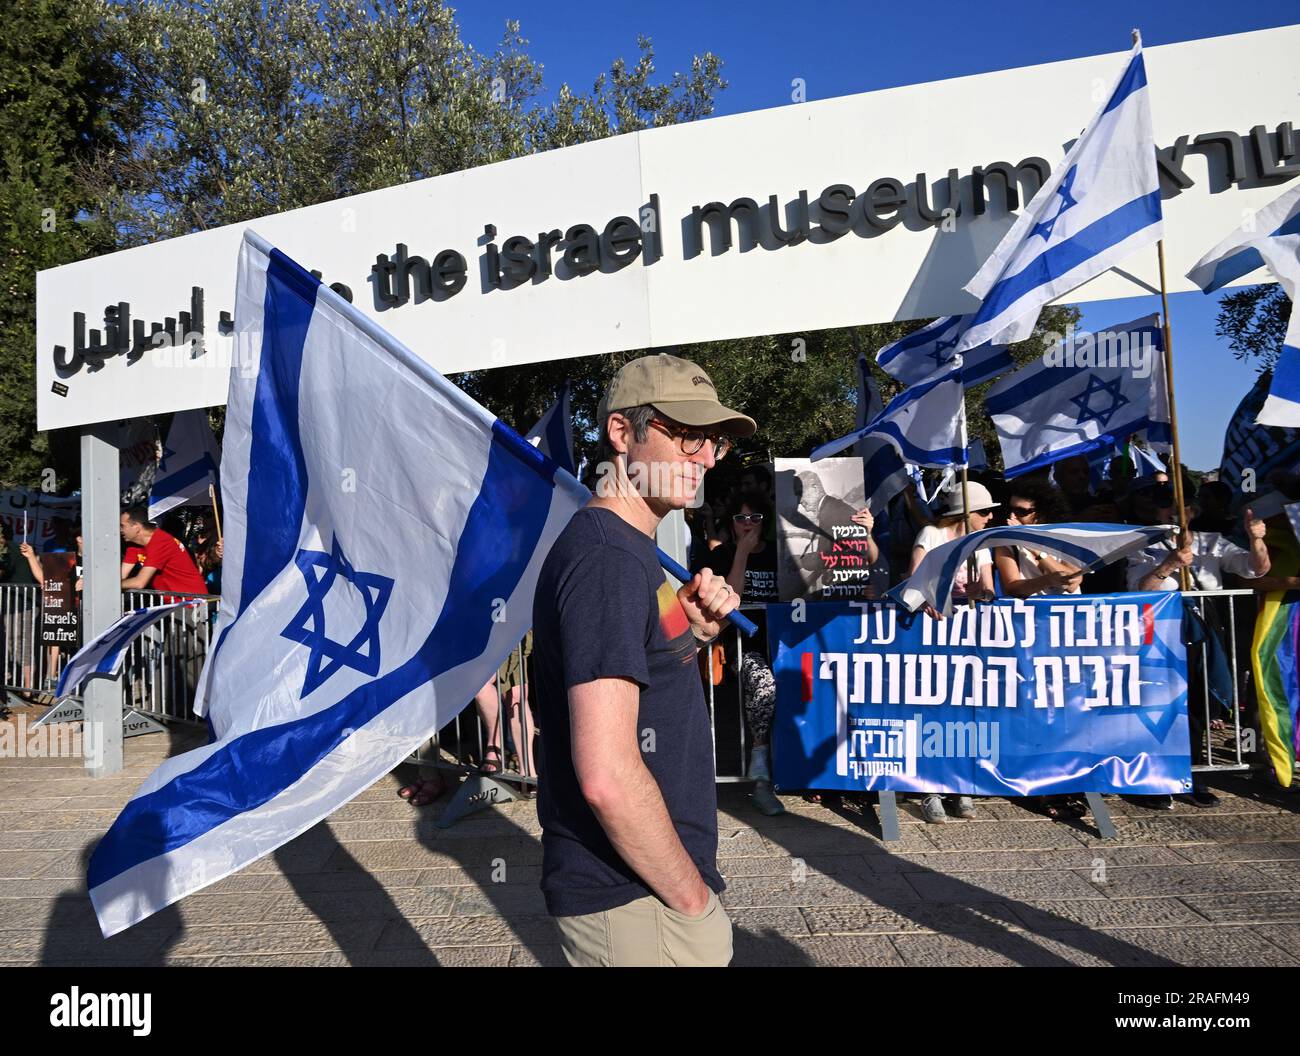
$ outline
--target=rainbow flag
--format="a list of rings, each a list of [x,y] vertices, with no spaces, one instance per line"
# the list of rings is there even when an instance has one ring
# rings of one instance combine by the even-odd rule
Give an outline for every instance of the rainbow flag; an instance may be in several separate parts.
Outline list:
[[[1298,712],[1300,704],[1300,668],[1297,664],[1300,641],[1300,591],[1275,591],[1267,594],[1257,617],[1252,647],[1252,664],[1256,685],[1262,735],[1277,778],[1282,787],[1290,787],[1296,767],[1297,751]]]

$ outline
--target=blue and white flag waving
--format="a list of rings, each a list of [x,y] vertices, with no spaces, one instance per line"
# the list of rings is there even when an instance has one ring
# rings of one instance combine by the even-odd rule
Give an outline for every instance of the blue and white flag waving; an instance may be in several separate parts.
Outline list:
[[[175,413],[163,447],[163,454],[149,495],[149,517],[153,521],[169,510],[185,504],[207,505],[210,501],[208,488],[218,486],[218,467],[220,463],[220,452],[204,410],[186,410]]]
[[[920,383],[951,364],[959,341],[972,315],[942,317],[909,335],[883,347],[877,353],[877,364],[887,373],[905,385]],[[963,354],[962,380],[968,386],[989,380],[1012,369],[1014,364],[1007,346],[985,343]]]
[[[1009,479],[1068,457],[1098,451],[1109,452],[1131,435],[1141,435],[1151,443],[1165,445],[1171,438],[1162,354],[1163,334],[1155,314],[1131,322],[1083,334],[1069,333],[1059,347],[994,385],[986,396],[986,408],[997,430],[1003,455],[1005,477]]]
[[[1053,554],[1079,568],[1088,569],[1111,563],[1141,550],[1177,530],[1175,526],[1138,526],[1097,523],[1065,523],[1039,526],[1005,526],[988,528],[961,536],[927,552],[912,575],[888,592],[888,597],[914,612],[928,604],[945,615],[951,612],[953,591],[957,574],[976,551],[993,547],[1022,545]]]
[[[964,391],[959,368],[955,366],[946,373],[904,390],[874,419],[852,433],[824,444],[812,452],[810,459],[816,461],[834,454],[866,438],[880,438],[889,442],[906,461],[921,466],[939,466],[964,463],[966,458],[966,439]]]
[[[892,444],[886,440],[876,437],[867,437],[855,444],[855,452],[862,458],[864,477],[864,502],[873,515],[879,517],[888,507],[889,502],[907,486],[911,479],[905,464]],[[860,429],[882,413],[884,405],[865,356],[860,354],[857,359],[858,377],[858,401],[856,411],[856,427]]]
[[[557,399],[524,437],[555,462],[560,468],[572,475],[576,475],[573,446],[572,414],[570,400],[570,384],[565,382]]]
[[[96,676],[113,677],[119,673],[129,644],[148,628],[176,610],[202,604],[202,598],[137,609],[123,615],[103,632],[87,643],[71,658],[61,673],[55,691],[56,699],[79,693],[90,678]]]
[[[989,341],[1005,340],[1004,333],[1019,319],[1105,271],[1136,250],[1162,237],[1163,226],[1157,165],[1143,55],[1139,39],[1113,91],[1055,171],[1029,203],[986,262],[965,288],[983,302],[957,345],[960,353]]]
[[[1251,217],[1200,260],[1187,275],[1208,294],[1266,265],[1281,284],[1293,306],[1282,349],[1274,369],[1268,395],[1256,420],[1262,425],[1292,428],[1300,426],[1300,312],[1293,310],[1300,299],[1300,187],[1300,183]]]
[[[1300,182],[1267,206],[1245,219],[1241,225],[1210,251],[1187,273],[1187,277],[1206,293],[1215,292],[1265,266],[1265,261],[1256,245],[1260,239],[1300,235]]]
[[[231,372],[224,467],[225,575],[215,642],[204,668],[196,711],[206,712],[214,731],[214,743],[165,761],[129,802],[93,853],[87,886],[106,937],[249,864],[314,825],[384,775],[466,706],[530,626],[537,572],[555,538],[589,496],[583,487],[316,278],[252,232],[245,233],[240,255],[236,298],[237,356]]]

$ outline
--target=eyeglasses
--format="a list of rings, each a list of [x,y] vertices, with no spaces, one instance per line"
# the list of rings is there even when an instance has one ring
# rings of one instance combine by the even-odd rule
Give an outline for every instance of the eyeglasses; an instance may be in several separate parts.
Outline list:
[[[708,434],[698,430],[672,425],[659,419],[651,419],[649,424],[656,426],[667,435],[675,439],[680,452],[685,455],[693,455],[701,451],[706,441],[712,442],[713,450],[713,458],[720,460],[728,453],[732,445],[731,438],[718,434]]]
[[[760,524],[765,517],[760,511],[759,513],[743,514],[737,514],[733,515],[733,521],[739,524]]]
[[[1036,511],[1036,507],[1028,506],[1013,506],[1009,507],[1011,513],[1021,517],[1033,515]]]

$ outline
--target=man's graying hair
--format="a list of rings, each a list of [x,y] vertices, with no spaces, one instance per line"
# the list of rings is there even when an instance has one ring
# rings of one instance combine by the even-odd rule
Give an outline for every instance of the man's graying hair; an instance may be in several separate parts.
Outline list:
[[[596,456],[592,465],[592,473],[599,472],[598,467],[604,464],[612,464],[616,459],[618,454],[609,442],[608,435],[608,419],[610,414],[617,413],[627,418],[631,424],[634,437],[639,444],[647,439],[650,421],[659,413],[652,405],[644,404],[628,408],[618,408],[610,410],[600,423],[600,435]]]

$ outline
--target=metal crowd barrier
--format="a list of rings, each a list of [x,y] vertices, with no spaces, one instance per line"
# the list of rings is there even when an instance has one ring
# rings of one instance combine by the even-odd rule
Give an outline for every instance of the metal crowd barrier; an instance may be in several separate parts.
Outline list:
[[[192,706],[200,672],[208,651],[219,602],[218,595],[193,596],[152,590],[123,591],[123,612],[145,607],[152,607],[192,597],[201,597],[203,604],[170,612],[131,643],[123,663],[122,681],[124,693],[124,706],[159,719],[201,725],[204,721],[193,713]]]
[[[1203,772],[1248,770],[1266,765],[1259,734],[1250,653],[1257,603],[1253,590],[1185,591],[1186,604],[1199,613],[1218,643],[1206,640],[1189,648],[1189,713],[1194,743],[1193,770]],[[536,786],[535,725],[529,694],[528,663],[520,644],[514,651],[520,683],[504,700],[495,676],[482,690],[485,707],[472,704],[408,757],[410,763],[462,773],[480,771],[491,743],[501,748],[496,775],[523,786]],[[203,596],[204,605],[171,613],[130,645],[123,669],[124,706],[160,719],[201,725],[192,710],[194,691],[210,643],[219,597]],[[739,673],[747,643],[734,628],[727,628],[715,644],[723,653],[720,667],[716,647],[706,650],[700,662],[714,738],[715,775],[719,783],[744,781],[752,741],[745,721],[744,685]],[[3,689],[48,699],[63,665],[74,650],[40,644],[40,588],[34,585],[0,584],[0,636],[3,642]],[[179,596],[165,591],[129,591],[123,597],[124,610],[161,604]],[[1210,676],[1213,649],[1220,651],[1229,683],[1218,666],[1217,688],[1230,694],[1226,707],[1217,699]],[[745,611],[762,611],[766,605],[743,605]]]
[[[33,696],[52,690],[65,662],[72,652],[62,652],[58,647],[41,644],[41,588],[37,584],[0,584],[0,637],[3,643],[3,686],[5,690]]]

